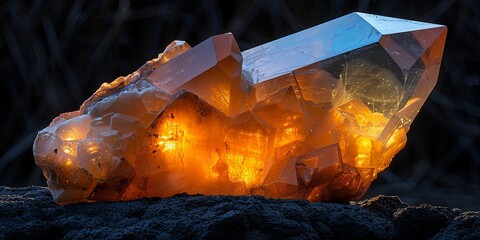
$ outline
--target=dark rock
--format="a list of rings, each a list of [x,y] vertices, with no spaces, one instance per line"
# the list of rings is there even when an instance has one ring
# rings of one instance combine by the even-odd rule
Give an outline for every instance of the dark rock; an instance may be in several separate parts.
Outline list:
[[[448,226],[451,222],[450,214],[446,208],[440,207],[435,207],[425,204],[418,206],[409,206],[405,208],[398,209],[394,214],[394,224],[399,237],[402,239],[428,239],[432,237],[442,229]]]
[[[462,212],[458,209],[435,207],[429,205],[411,206],[402,202],[397,197],[381,196],[349,205],[329,203],[310,203],[304,200],[266,199],[262,197],[228,196],[211,196],[180,194],[166,199],[155,198],[124,202],[106,202],[73,204],[61,207],[53,202],[48,189],[40,187],[16,188],[0,187],[0,239],[166,239],[346,239],[425,239],[429,238],[440,239],[480,239],[480,212]]]
[[[323,204],[328,206],[328,213],[326,222],[330,227],[334,233],[334,237],[337,239],[387,239],[393,236],[393,224],[386,219],[378,216],[361,207],[357,206],[336,204]]]
[[[370,211],[390,220],[393,220],[394,218],[393,214],[400,208],[404,208],[409,205],[403,202],[396,196],[389,196],[379,195],[379,196],[359,202],[358,201],[358,205],[363,207]]]
[[[480,216],[479,212],[466,212],[461,214],[455,218],[451,224],[447,227],[443,229],[432,238],[434,239],[469,239],[473,240],[476,239],[480,239]]]

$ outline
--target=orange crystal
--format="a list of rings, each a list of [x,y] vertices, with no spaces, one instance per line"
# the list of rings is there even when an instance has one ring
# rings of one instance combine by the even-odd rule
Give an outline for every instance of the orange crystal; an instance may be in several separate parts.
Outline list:
[[[363,195],[378,173],[386,168],[395,154],[404,147],[409,126],[434,86],[438,76],[447,30],[444,26],[353,12],[348,15],[242,52],[231,33],[214,36],[192,48],[183,41],[173,41],[165,51],[133,73],[102,85],[77,111],[61,114],[46,128],[39,132],[34,144],[35,163],[42,169],[54,199],[60,204],[80,202],[130,200],[145,197],[165,197],[184,192],[195,194],[261,195],[278,198],[303,198],[312,201],[345,201],[357,199]]]

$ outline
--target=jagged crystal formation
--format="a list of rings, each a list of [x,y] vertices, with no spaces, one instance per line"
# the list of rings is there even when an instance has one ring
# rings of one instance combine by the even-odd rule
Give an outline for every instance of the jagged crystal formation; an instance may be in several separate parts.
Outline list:
[[[184,192],[195,194],[261,195],[278,198],[304,198],[310,201],[346,201],[360,198],[379,172],[386,168],[395,154],[403,148],[410,125],[434,86],[438,76],[447,30],[445,26],[360,13],[354,13],[245,51],[241,53],[233,35],[228,33],[211,37],[193,48],[183,41],[174,41],[160,55],[126,77],[121,77],[109,84],[105,83],[75,112],[64,113],[53,120],[50,126],[39,132],[34,145],[35,162],[42,169],[54,199],[60,204],[79,202],[128,200],[146,197],[165,197]]]

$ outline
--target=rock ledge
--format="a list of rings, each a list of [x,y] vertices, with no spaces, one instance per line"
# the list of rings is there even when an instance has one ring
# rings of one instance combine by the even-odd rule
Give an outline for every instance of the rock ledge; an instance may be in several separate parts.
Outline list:
[[[300,200],[289,200],[267,199],[262,197],[210,196],[180,194],[166,199],[147,199],[125,202],[102,202],[86,204],[82,203],[61,207],[54,203],[47,188],[33,186],[25,188],[16,188],[0,187],[0,239],[92,239],[96,238],[107,239],[281,239],[289,238],[306,239],[480,239],[480,212],[462,212],[458,209],[426,205],[410,206],[394,196],[380,196],[360,202],[353,202],[349,205],[329,203],[311,203]]]

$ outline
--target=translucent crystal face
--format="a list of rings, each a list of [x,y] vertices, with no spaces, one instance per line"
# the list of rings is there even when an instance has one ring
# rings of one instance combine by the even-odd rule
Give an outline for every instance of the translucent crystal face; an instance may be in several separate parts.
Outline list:
[[[313,201],[346,201],[360,198],[379,172],[386,168],[395,154],[404,147],[409,126],[437,81],[447,29],[443,26],[360,13],[354,13],[245,51],[241,53],[232,34],[215,35],[192,48],[184,42],[174,41],[165,51],[132,74],[117,79],[109,84],[105,83],[76,111],[62,114],[53,120],[50,126],[39,132],[34,145],[35,162],[43,171],[53,196],[58,203],[64,204],[76,202],[129,200],[145,197],[167,197],[181,192],[206,194],[261,195],[280,198],[303,198]]]

